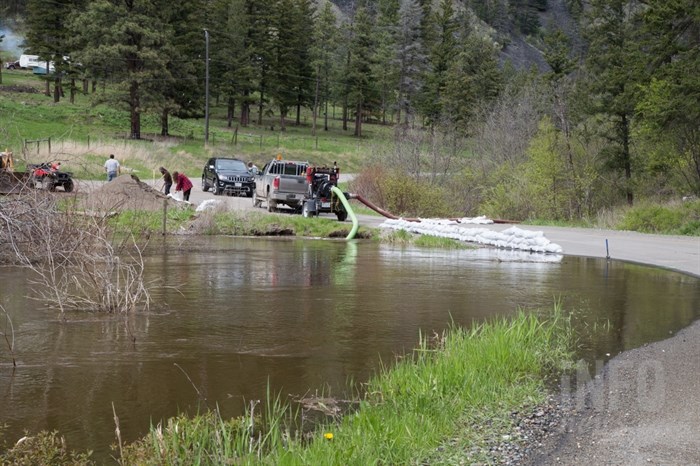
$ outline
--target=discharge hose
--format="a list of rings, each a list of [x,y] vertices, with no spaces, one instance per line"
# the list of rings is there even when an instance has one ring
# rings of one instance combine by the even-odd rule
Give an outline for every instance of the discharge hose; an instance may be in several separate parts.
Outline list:
[[[350,240],[354,238],[357,232],[359,225],[357,218],[354,212],[344,194],[338,187],[334,186],[330,190],[336,195],[337,195],[343,205],[350,216],[353,223],[353,227],[349,233],[346,237],[346,240]]]

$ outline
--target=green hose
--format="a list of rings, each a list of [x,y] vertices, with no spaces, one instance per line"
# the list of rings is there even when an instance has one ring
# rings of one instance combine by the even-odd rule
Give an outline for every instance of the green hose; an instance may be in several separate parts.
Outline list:
[[[346,240],[350,240],[354,238],[356,234],[359,227],[359,224],[356,216],[345,196],[341,190],[338,187],[334,186],[331,189],[332,192],[338,196],[343,205],[350,216],[353,223],[353,226],[346,238]]]

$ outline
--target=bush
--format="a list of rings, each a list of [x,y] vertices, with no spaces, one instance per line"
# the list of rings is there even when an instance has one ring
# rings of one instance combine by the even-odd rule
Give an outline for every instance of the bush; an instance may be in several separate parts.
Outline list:
[[[637,231],[647,233],[654,233],[696,235],[700,235],[700,200],[678,204],[660,205],[656,204],[652,205],[646,204],[633,207],[627,211],[621,221],[616,227],[616,229]]]

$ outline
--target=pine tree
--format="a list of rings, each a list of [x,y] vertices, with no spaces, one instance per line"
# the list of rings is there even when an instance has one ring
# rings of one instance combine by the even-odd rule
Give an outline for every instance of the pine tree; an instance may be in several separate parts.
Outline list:
[[[398,86],[398,72],[395,65],[397,32],[398,22],[399,0],[381,0],[378,5],[378,17],[376,30],[377,44],[374,56],[374,66],[373,73],[376,78],[380,95],[380,102],[381,120],[383,124],[387,124],[387,113],[391,110],[396,108],[396,95],[395,90]]]
[[[610,168],[614,170],[621,170],[626,182],[624,188],[628,204],[633,204],[631,136],[632,121],[637,100],[637,89],[639,66],[643,63],[636,50],[636,39],[637,19],[632,3],[628,0],[592,0],[589,15],[589,24],[587,33],[590,45],[587,57],[588,83],[590,88],[592,112],[606,117],[612,130],[603,135],[610,142],[605,152]]]
[[[158,83],[172,79],[168,67],[172,54],[172,28],[161,19],[160,12],[167,11],[168,0],[100,0],[88,3],[85,9],[76,13],[69,22],[69,29],[80,41],[75,52],[75,60],[83,65],[93,76],[113,83],[115,92],[101,95],[103,101],[125,106],[130,111],[130,139],[141,139],[141,116],[144,110],[161,104],[163,96]]]
[[[700,197],[700,131],[697,126],[700,119],[700,26],[700,6],[696,0],[675,0],[667,1],[655,0],[649,2],[644,13],[644,26],[645,40],[640,42],[640,46],[653,57],[650,64],[651,79],[643,86],[642,100],[637,108],[642,120],[644,133],[655,145],[669,145],[675,150],[666,152],[657,163],[666,170],[676,172],[682,181],[681,189]]]
[[[334,59],[337,55],[338,46],[337,19],[332,10],[330,2],[326,2],[316,19],[314,25],[314,31],[311,52],[314,75],[314,95],[312,133],[316,135],[316,121],[319,109],[324,107],[324,130],[328,132],[328,106],[330,95],[331,77],[333,73]]]
[[[354,136],[362,137],[362,122],[365,114],[376,101],[376,93],[374,87],[372,72],[374,44],[373,37],[373,25],[370,16],[364,8],[360,8],[356,11],[352,26],[352,37],[349,47],[347,76],[348,92],[347,97],[355,112],[355,125]]]
[[[434,125],[439,121],[443,113],[442,96],[447,85],[448,72],[450,65],[457,53],[457,42],[458,26],[452,0],[441,0],[438,10],[431,17],[431,23],[433,40],[430,48],[429,61],[430,65],[425,75],[425,84],[421,93],[419,103],[421,112],[428,125]]]
[[[400,121],[403,112],[404,123],[408,124],[414,117],[416,104],[414,100],[422,86],[422,75],[426,67],[426,59],[423,47],[421,29],[423,10],[418,0],[401,0],[399,12],[399,22],[397,30],[397,48],[396,65],[399,73],[398,86],[398,120]]]
[[[82,0],[59,0],[48,2],[41,0],[29,0],[27,4],[27,13],[26,20],[27,26],[26,43],[32,54],[38,55],[41,60],[46,62],[46,94],[50,96],[49,83],[49,62],[53,63],[54,69],[53,75],[54,87],[54,102],[59,102],[62,92],[61,77],[71,70],[69,44],[70,36],[66,23],[70,13],[81,8]]]

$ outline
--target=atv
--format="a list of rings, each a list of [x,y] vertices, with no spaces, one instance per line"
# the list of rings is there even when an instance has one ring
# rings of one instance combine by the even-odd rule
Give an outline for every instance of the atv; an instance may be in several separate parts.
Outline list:
[[[32,185],[36,187],[40,184],[42,188],[52,192],[56,191],[56,187],[62,187],[65,192],[72,192],[74,188],[74,184],[72,178],[72,173],[66,172],[60,170],[60,163],[50,163],[47,162],[39,164],[32,164],[27,167],[30,174],[30,178]]]

